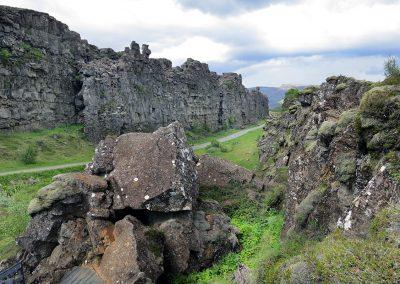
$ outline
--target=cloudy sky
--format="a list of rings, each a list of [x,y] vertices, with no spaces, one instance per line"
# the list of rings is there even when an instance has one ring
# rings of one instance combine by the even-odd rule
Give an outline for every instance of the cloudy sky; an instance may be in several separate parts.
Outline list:
[[[139,43],[148,43],[152,51],[152,57],[165,57],[171,59],[174,65],[179,65],[189,57],[207,62],[212,70],[219,72],[227,72],[234,71],[242,74],[244,83],[247,87],[258,86],[278,86],[285,83],[300,84],[318,84],[328,76],[334,74],[346,74],[360,79],[379,80],[383,78],[383,62],[388,55],[400,55],[400,0],[257,0],[251,1],[237,0],[64,0],[0,0],[0,4],[34,9],[48,13],[65,23],[73,30],[79,32],[83,38],[100,47],[111,47],[116,50],[121,50],[133,40]]]

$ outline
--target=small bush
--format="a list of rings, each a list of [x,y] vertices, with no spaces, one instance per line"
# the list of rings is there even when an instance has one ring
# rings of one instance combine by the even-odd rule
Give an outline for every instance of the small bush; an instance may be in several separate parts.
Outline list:
[[[385,75],[387,80],[391,80],[397,82],[399,82],[400,80],[400,68],[395,57],[391,56],[385,61],[384,65]]]
[[[347,84],[345,83],[341,83],[337,85],[335,89],[336,92],[338,92],[342,91],[347,88]]]
[[[234,116],[229,116],[228,121],[229,126],[231,126],[235,124],[236,120]]]
[[[0,51],[0,61],[4,64],[8,63],[11,56],[11,54],[7,49],[3,48]]]
[[[212,139],[214,140],[211,140],[211,147],[220,148],[221,147],[221,143],[216,139]]]
[[[376,87],[365,93],[362,98],[360,104],[360,112],[362,116],[362,119],[370,118],[385,121],[393,119],[400,115],[400,88],[392,86],[385,86],[381,87]]]
[[[284,199],[284,191],[285,187],[283,185],[279,184],[266,193],[264,204],[265,204],[266,208],[270,208],[279,209]]]
[[[226,153],[232,151],[232,147],[230,147],[226,145],[220,144],[220,148],[219,146],[221,152]]]
[[[301,94],[301,91],[297,89],[291,89],[289,90],[285,93],[285,95],[284,100],[287,101],[285,100],[289,101],[293,101],[298,99],[300,94]]]
[[[390,149],[395,146],[400,136],[399,130],[393,129],[391,130],[385,130],[374,134],[367,144],[367,148],[370,150],[381,151]]]
[[[28,60],[32,59],[36,61],[38,61],[42,60],[44,55],[40,49],[33,47],[27,43],[22,43],[22,45],[21,46],[24,52],[24,57]]]
[[[26,149],[22,154],[21,157],[21,161],[25,164],[32,164],[36,163],[37,153],[38,155],[36,147],[32,145],[29,145]]]
[[[329,76],[331,77],[326,78],[326,82],[330,82],[337,81],[339,77],[337,76]]]

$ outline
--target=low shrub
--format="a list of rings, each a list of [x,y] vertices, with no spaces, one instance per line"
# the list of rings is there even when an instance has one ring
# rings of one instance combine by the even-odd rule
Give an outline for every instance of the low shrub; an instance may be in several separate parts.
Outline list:
[[[346,83],[342,83],[338,84],[335,88],[335,91],[338,92],[342,91],[348,87]]]
[[[29,145],[26,149],[21,155],[21,161],[25,164],[32,164],[36,163],[37,156],[38,152],[36,147],[33,145]]]
[[[275,186],[267,192],[265,198],[264,203],[266,208],[270,208],[279,209],[284,199],[285,186],[281,184],[277,184],[279,185]]]
[[[211,147],[220,148],[221,144],[217,139],[212,139],[210,143],[211,143]]]
[[[363,119],[368,118],[376,119],[384,121],[392,120],[400,116],[400,88],[393,86],[383,86],[381,87],[376,87],[365,93],[362,98],[360,104],[360,112],[363,117]]]
[[[0,50],[0,59],[1,63],[5,64],[8,63],[11,56],[11,54],[7,49],[3,48],[1,49]]]

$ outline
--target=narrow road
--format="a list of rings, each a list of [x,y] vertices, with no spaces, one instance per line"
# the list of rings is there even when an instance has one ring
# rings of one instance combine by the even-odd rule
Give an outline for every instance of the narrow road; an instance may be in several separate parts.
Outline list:
[[[52,170],[54,170],[68,168],[78,166],[86,165],[89,161],[85,162],[81,162],[64,164],[52,166],[39,167],[27,169],[17,170],[5,172],[0,173],[0,176],[13,175],[11,174],[33,173]],[[217,141],[222,142],[224,142],[237,138],[246,134],[249,132],[262,128],[265,125],[260,125],[258,126],[241,130],[237,132],[221,138],[217,139]],[[210,145],[211,145],[211,142],[207,142],[205,143],[204,143],[192,146],[193,149],[196,150],[205,148]]]
[[[71,163],[58,165],[52,166],[38,167],[26,169],[10,171],[6,172],[0,173],[0,176],[12,175],[13,174],[32,173],[45,171],[52,170],[61,169],[78,166],[86,165],[89,162],[78,162],[76,163]]]
[[[241,130],[237,132],[221,138],[217,139],[217,141],[222,142],[224,142],[237,138],[246,134],[249,132],[262,128],[265,125],[260,125],[254,127]],[[207,142],[205,143],[192,146],[193,150],[196,150],[205,148],[210,145],[211,145],[211,142]]]

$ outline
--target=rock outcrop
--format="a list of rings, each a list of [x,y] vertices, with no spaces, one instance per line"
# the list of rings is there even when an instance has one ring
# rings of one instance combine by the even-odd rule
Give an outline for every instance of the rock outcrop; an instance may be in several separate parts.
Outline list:
[[[181,67],[172,67],[170,60],[149,58],[151,51],[147,45],[143,45],[141,52],[138,44],[134,42],[122,52],[115,52],[110,49],[101,49],[89,44],[76,33],[69,30],[67,26],[46,14],[29,10],[0,6],[0,130],[23,130],[54,126],[61,123],[69,123],[84,122],[85,131],[91,140],[97,142],[110,134],[118,135],[132,131],[151,131],[177,120],[181,122],[185,128],[204,128],[215,130],[231,125],[238,126],[259,120],[268,114],[268,99],[257,90],[247,91],[242,84],[241,76],[233,73],[219,75],[209,70],[207,65],[189,58]]]
[[[23,250],[19,257],[24,264],[27,283],[56,283],[73,279],[101,279],[106,283],[155,283],[170,275],[198,270],[208,267],[225,254],[238,248],[237,230],[230,224],[230,219],[225,215],[217,202],[213,200],[202,200],[198,198],[198,185],[196,165],[197,160],[187,143],[182,126],[177,122],[151,133],[129,133],[116,138],[110,137],[100,143],[93,160],[84,173],[65,174],[54,177],[54,182],[40,190],[36,198],[30,203],[29,212],[32,218],[26,231],[17,241]]]
[[[265,128],[265,133],[260,143],[261,153],[261,161],[264,165],[265,181],[268,184],[275,179],[278,170],[287,174],[288,178],[284,201],[285,217],[284,235],[290,234],[297,230],[312,236],[326,235],[341,226],[347,234],[365,236],[373,218],[381,210],[400,201],[399,189],[400,149],[399,117],[400,113],[400,90],[398,86],[384,86],[374,87],[372,83],[339,76],[327,78],[327,82],[318,87],[309,88],[300,93],[297,98],[286,98],[284,105],[284,111],[281,117],[270,120]]]

